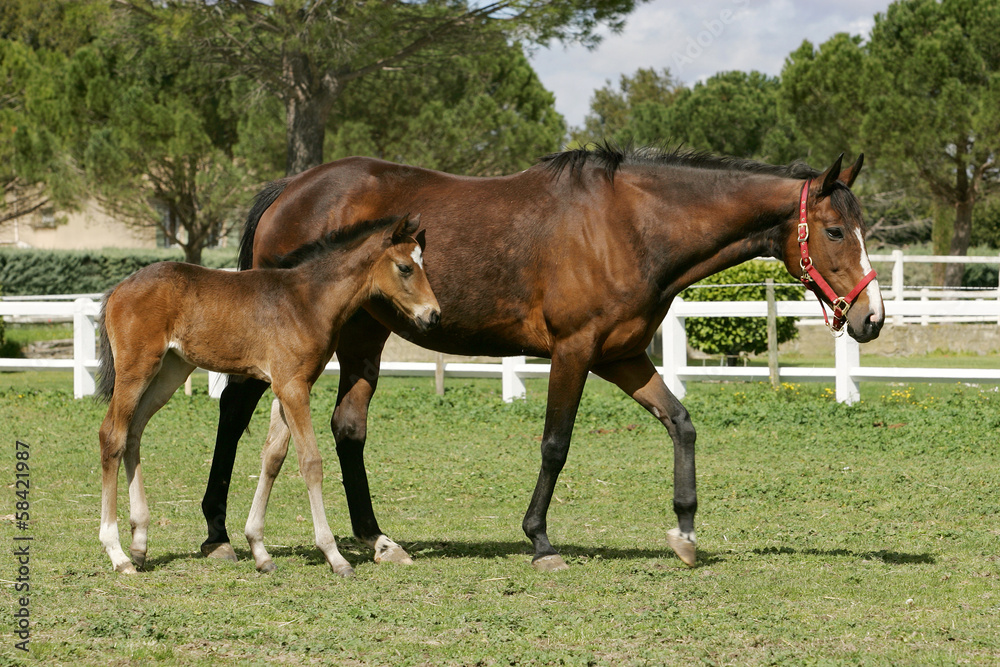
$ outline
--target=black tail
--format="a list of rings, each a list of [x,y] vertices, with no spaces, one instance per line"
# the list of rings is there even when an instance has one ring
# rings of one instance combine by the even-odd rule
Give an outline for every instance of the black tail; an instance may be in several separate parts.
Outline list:
[[[246,220],[241,237],[238,264],[239,271],[251,268],[253,261],[253,248],[256,229],[262,215],[285,189],[290,179],[286,178],[271,182],[262,189],[255,198]]]
[[[98,323],[99,333],[99,373],[97,389],[97,399],[109,402],[113,394],[115,379],[114,357],[107,331],[105,319],[105,311],[108,299],[113,291],[113,288],[104,295]]]

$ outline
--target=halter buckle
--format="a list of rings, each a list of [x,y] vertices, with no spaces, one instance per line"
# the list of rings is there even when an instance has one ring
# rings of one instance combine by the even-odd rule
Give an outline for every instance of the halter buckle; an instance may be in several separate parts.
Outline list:
[[[807,222],[800,222],[798,225],[798,242],[802,243],[808,240],[809,234],[809,228]]]

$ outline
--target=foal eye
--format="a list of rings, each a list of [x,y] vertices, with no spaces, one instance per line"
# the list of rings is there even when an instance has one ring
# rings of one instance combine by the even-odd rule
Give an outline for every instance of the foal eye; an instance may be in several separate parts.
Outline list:
[[[407,276],[413,273],[413,269],[411,266],[404,264],[397,264],[397,268],[401,275]]]
[[[825,229],[825,232],[828,238],[835,241],[840,241],[844,239],[844,233],[843,228],[835,227]]]

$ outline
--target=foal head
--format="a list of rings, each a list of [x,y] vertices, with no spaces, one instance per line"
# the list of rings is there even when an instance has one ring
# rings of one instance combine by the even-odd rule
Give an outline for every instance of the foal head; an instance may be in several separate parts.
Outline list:
[[[833,327],[836,331],[846,323],[848,333],[859,342],[866,342],[878,337],[885,317],[882,297],[869,260],[865,243],[865,226],[860,205],[850,190],[863,164],[863,154],[852,166],[841,170],[842,156],[825,172],[803,184],[802,200],[791,223],[793,231],[785,241],[784,256],[787,270],[799,278],[835,311]]]
[[[440,307],[427,279],[423,266],[423,243],[414,236],[419,225],[419,215],[412,218],[405,214],[386,234],[383,251],[374,264],[372,276],[373,292],[389,301],[401,313],[413,320],[422,331],[438,325],[440,319]]]

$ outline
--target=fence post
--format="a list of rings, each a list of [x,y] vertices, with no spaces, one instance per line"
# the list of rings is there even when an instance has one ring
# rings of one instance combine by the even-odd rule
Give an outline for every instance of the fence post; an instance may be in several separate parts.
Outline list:
[[[904,298],[903,292],[904,288],[904,255],[902,250],[892,250],[893,260],[892,281],[893,300],[898,303],[903,302]],[[899,326],[903,324],[903,315],[896,315],[893,319],[893,326]]]
[[[219,399],[228,382],[228,375],[226,374],[209,371],[208,374],[208,384],[209,396],[212,398]]]
[[[922,288],[920,291],[920,300],[922,303],[926,303],[929,301],[929,297],[930,291],[926,288]],[[926,310],[922,316],[921,314],[921,326],[928,326],[930,317]]]
[[[767,335],[769,375],[771,384],[773,388],[777,388],[779,384],[778,357],[777,314],[776,298],[775,294],[774,281],[772,278],[765,279],[767,307]]]
[[[517,399],[526,399],[526,388],[522,378],[519,377],[516,370],[518,366],[526,363],[526,356],[516,356],[514,357],[503,357],[502,362],[502,398],[504,402],[510,403]]]
[[[74,398],[93,395],[96,391],[95,372],[88,368],[86,364],[97,360],[96,347],[96,324],[93,318],[87,311],[93,306],[94,302],[88,298],[79,298],[74,301],[75,307],[73,319],[74,333]]]
[[[445,367],[444,354],[439,352],[435,354],[435,389],[437,395],[442,396],[445,394],[445,387],[444,383],[445,373]]]
[[[997,299],[998,303],[1000,303],[1000,271],[998,271],[998,278]],[[998,318],[997,322],[999,326],[1000,324],[1000,314],[998,314]]]
[[[860,392],[858,383],[853,379],[853,370],[860,365],[860,345],[846,333],[837,337],[835,344],[835,388],[836,400],[841,403],[852,404],[860,399]]]
[[[683,399],[686,393],[686,388],[677,371],[679,367],[687,365],[687,350],[686,335],[683,318],[676,315],[676,308],[683,303],[682,299],[676,298],[672,307],[667,313],[662,325],[663,333],[663,363],[660,370],[665,384],[678,400]]]

